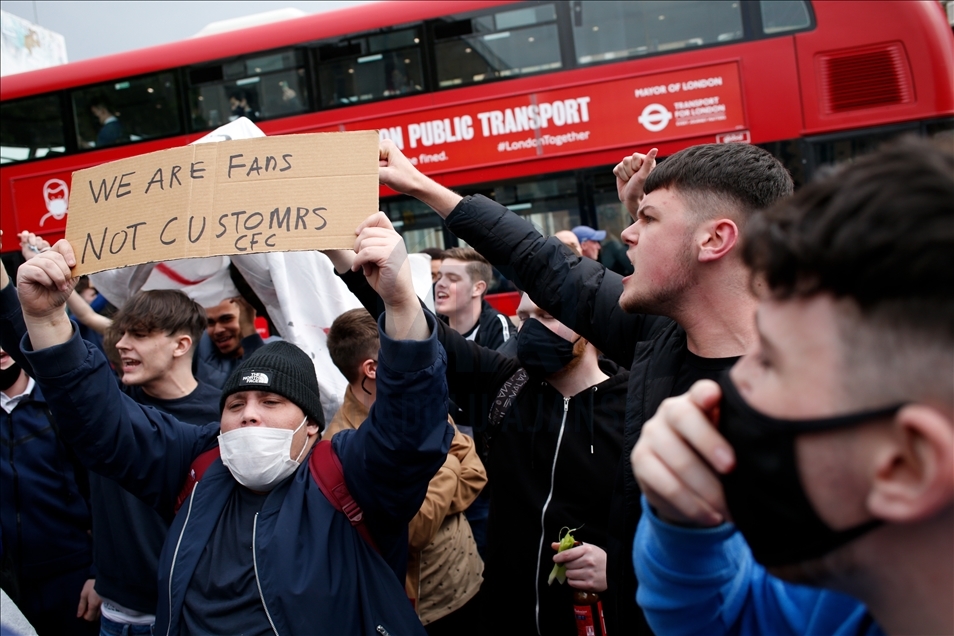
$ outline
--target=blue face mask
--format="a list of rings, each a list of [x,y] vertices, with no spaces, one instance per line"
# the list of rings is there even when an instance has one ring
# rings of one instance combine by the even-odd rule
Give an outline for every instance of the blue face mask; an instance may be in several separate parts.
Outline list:
[[[570,342],[553,332],[537,320],[532,318],[524,321],[518,336],[517,358],[530,375],[548,376],[557,373],[565,368],[574,358],[574,348],[575,342]]]
[[[875,519],[844,530],[833,530],[818,516],[804,491],[799,474],[795,446],[797,435],[857,426],[893,416],[903,405],[828,418],[809,420],[782,420],[762,414],[745,402],[726,371],[719,379],[722,396],[719,415],[719,431],[735,450],[736,466],[730,473],[721,476],[727,504],[734,523],[746,539],[756,560],[766,566],[778,566],[798,563],[818,558],[881,525],[881,521]]]

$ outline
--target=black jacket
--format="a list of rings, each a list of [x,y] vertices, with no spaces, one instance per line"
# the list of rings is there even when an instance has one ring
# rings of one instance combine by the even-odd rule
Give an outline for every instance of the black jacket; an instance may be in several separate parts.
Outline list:
[[[630,368],[623,446],[613,488],[607,544],[608,561],[607,572],[611,588],[620,591],[610,602],[620,602],[614,613],[620,618],[619,627],[607,626],[610,633],[651,633],[635,603],[636,581],[631,559],[632,543],[640,513],[640,493],[629,465],[629,457],[643,424],[672,392],[676,375],[687,355],[686,332],[669,318],[625,313],[618,304],[623,288],[621,276],[590,259],[577,257],[557,239],[543,237],[525,220],[504,207],[482,196],[464,197],[446,221],[449,230],[472,246],[530,296],[534,302],[567,326],[585,337],[606,356],[621,366]]]

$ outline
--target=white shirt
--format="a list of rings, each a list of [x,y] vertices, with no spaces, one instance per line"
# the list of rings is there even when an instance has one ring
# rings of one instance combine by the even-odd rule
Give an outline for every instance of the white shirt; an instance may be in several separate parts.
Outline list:
[[[35,386],[35,382],[33,378],[29,377],[27,386],[24,392],[18,395],[10,397],[4,392],[0,392],[0,407],[9,414],[11,414],[18,404],[24,399],[31,394]]]

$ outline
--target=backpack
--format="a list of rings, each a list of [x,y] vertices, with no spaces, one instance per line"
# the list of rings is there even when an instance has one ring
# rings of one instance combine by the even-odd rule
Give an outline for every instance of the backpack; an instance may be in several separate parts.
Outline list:
[[[375,551],[379,551],[363,518],[363,511],[348,490],[340,461],[334,451],[330,440],[317,442],[308,460],[311,475],[322,493],[335,509],[345,514],[351,524],[361,536]],[[187,501],[195,487],[211,464],[220,457],[220,448],[216,447],[202,453],[192,463],[189,474],[176,502],[175,513]]]

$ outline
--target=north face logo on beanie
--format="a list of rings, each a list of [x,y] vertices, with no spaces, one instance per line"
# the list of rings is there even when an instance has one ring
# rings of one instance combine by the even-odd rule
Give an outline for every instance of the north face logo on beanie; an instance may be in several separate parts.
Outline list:
[[[263,373],[258,372],[254,372],[247,375],[242,376],[241,381],[244,384],[258,384],[269,385],[269,379],[267,375]]]

